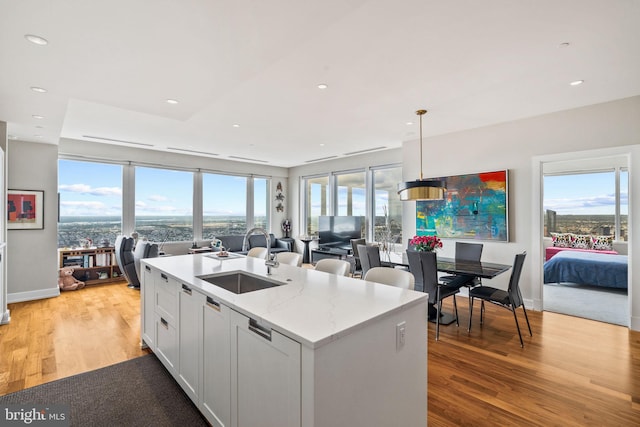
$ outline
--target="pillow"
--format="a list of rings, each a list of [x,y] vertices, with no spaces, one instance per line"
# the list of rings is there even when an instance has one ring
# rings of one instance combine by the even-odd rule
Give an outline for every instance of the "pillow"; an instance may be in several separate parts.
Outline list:
[[[552,233],[554,232],[550,233],[552,237],[552,245],[555,247],[572,247],[572,234],[570,233]]]
[[[590,235],[578,235],[574,234],[573,237],[573,241],[572,246],[573,248],[582,249],[592,249],[592,236]]]
[[[609,250],[607,251],[613,250],[613,236],[593,236],[592,239],[592,245],[593,249],[600,250]]]

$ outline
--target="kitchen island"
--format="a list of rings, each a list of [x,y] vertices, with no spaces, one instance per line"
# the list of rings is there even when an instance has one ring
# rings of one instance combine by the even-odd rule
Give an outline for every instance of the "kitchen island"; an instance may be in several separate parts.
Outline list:
[[[155,258],[142,260],[142,340],[156,355],[213,426],[356,426],[425,425],[427,413],[427,302],[425,294],[374,283],[286,265],[274,268],[269,276],[263,259],[241,257],[219,258],[215,254]],[[213,284],[236,274],[272,287],[239,294]]]

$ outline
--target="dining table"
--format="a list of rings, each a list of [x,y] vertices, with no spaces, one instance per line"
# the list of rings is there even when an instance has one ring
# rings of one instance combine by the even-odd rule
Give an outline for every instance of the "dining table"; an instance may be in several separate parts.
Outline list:
[[[455,275],[464,275],[473,276],[478,278],[491,279],[511,269],[512,265],[481,261],[479,262],[462,260],[446,257],[437,257],[437,271]],[[404,267],[408,268],[409,264],[406,252],[380,251],[380,257],[382,266],[395,267]],[[455,321],[455,315],[451,313],[441,313],[440,324],[446,325]]]

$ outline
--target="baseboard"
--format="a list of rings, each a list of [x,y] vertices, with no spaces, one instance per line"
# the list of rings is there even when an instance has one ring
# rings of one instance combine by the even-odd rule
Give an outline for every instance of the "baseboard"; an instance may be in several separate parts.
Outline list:
[[[7,302],[12,303],[28,301],[47,298],[56,297],[60,295],[60,291],[57,286],[54,288],[44,289],[32,291],[11,293],[7,294]]]
[[[636,316],[631,316],[630,323],[630,329],[636,331],[640,331],[640,317]]]
[[[11,318],[10,317],[10,311],[8,308],[0,317],[0,325],[9,323]]]

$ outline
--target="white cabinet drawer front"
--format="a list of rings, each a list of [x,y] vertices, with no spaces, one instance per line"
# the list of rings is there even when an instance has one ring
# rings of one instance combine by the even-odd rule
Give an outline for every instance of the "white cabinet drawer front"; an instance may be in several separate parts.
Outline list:
[[[238,382],[233,388],[235,396],[235,404],[231,407],[236,418],[234,425],[245,427],[300,427],[301,420],[301,344],[275,331],[258,329],[247,320],[235,325],[237,363],[233,378]]]
[[[229,308],[219,303],[211,297],[207,297],[207,301],[204,307],[203,339],[203,386],[201,410],[209,422],[215,427],[229,427],[231,414],[231,397],[230,346],[229,341],[230,337]]]
[[[156,312],[161,315],[173,325],[175,326],[175,320],[177,316],[177,296],[176,292],[170,292],[166,291],[163,287],[159,287],[156,283]],[[172,281],[171,281],[174,288],[177,287],[177,283]],[[163,283],[162,281],[159,283]]]
[[[170,372],[175,376],[175,371],[177,362],[178,348],[177,333],[175,327],[169,323],[166,319],[159,315],[156,315],[156,353],[161,361]]]

